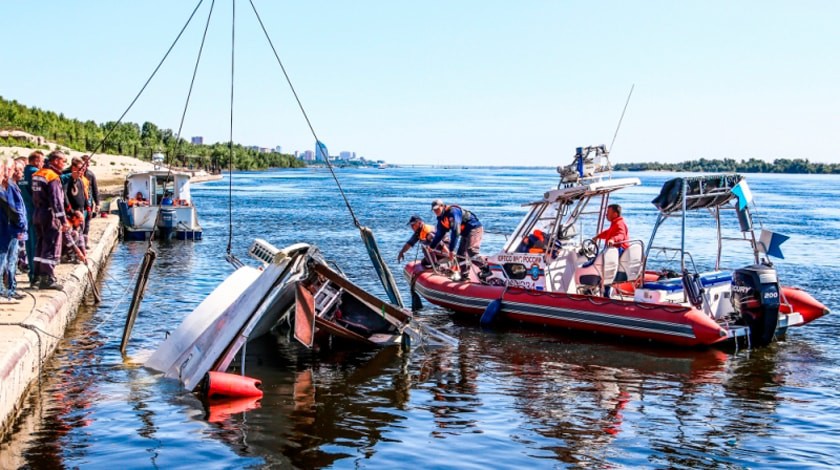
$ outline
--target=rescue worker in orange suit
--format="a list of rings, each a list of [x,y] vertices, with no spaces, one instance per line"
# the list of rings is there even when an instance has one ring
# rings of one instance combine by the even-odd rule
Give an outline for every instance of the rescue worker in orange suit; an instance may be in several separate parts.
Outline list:
[[[594,237],[593,242],[601,239],[605,240],[608,247],[617,246],[620,256],[629,245],[629,232],[626,224],[622,216],[622,209],[620,205],[616,204],[612,204],[607,207],[606,217],[611,226]]]
[[[520,245],[517,250],[517,252],[524,253],[544,253],[546,240],[545,233],[539,229],[535,229],[531,234],[524,237]]]
[[[435,227],[429,224],[424,223],[423,219],[418,215],[414,215],[410,217],[408,224],[412,230],[412,235],[404,245],[397,256],[397,261],[402,262],[405,254],[419,242],[423,245],[428,246],[434,238],[436,234]],[[426,267],[430,267],[433,260],[431,260],[424,256],[422,263]]]
[[[447,233],[451,236],[448,245],[450,261],[453,261],[453,266],[458,266],[460,271],[454,273],[453,280],[459,280],[466,279],[468,275],[468,260],[479,255],[481,242],[483,235],[483,227],[476,215],[456,205],[445,205],[442,199],[437,199],[432,202],[432,210],[437,217],[436,233],[430,245],[431,249],[436,249]],[[457,253],[458,263],[454,263]]]
[[[69,230],[70,226],[66,218],[64,192],[61,182],[60,174],[64,168],[67,158],[61,151],[54,151],[49,155],[47,164],[32,176],[32,186],[34,213],[33,220],[36,230],[37,241],[36,252],[34,259],[35,279],[39,288],[61,290],[62,286],[58,283],[54,273],[55,266],[59,263],[62,244],[62,233]]]

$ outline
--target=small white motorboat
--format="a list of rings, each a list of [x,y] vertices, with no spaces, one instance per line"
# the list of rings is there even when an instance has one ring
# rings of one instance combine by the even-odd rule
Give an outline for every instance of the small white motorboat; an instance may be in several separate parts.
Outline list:
[[[198,221],[197,212],[190,195],[190,173],[158,169],[150,171],[133,173],[127,176],[122,199],[117,201],[124,240],[147,240],[154,232],[159,239],[198,240],[202,239],[202,228]]]

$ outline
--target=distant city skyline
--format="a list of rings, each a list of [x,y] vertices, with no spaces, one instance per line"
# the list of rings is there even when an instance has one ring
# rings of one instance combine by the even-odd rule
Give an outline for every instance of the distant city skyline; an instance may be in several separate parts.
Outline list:
[[[233,141],[270,148],[280,141],[286,149],[310,149],[317,137],[330,148],[355,149],[393,163],[554,166],[571,162],[575,147],[606,144],[613,162],[676,162],[696,159],[805,158],[818,162],[840,163],[840,61],[836,60],[840,39],[835,23],[840,16],[840,1],[816,0],[806,2],[709,0],[702,2],[566,2],[543,0],[515,3],[471,0],[414,4],[372,0],[364,2],[258,2],[259,13],[297,93],[293,95],[247,2],[236,7],[234,91],[231,95],[231,3],[216,2],[184,123],[183,135],[203,135],[206,141],[229,141],[233,97]],[[86,121],[116,121],[142,87],[192,13],[194,4],[159,0],[116,2],[42,0],[4,3],[3,60],[8,73],[0,74],[1,96]],[[178,130],[210,5],[204,1],[174,49],[124,119]],[[631,85],[636,86],[613,146],[613,137]],[[307,113],[304,120],[296,97]]]
[[[344,150],[335,155],[329,155],[330,160],[345,161],[351,162],[354,161],[366,161],[378,163],[385,162],[382,159],[376,160],[367,159],[362,156],[358,156],[355,151],[348,151]],[[314,150],[295,150],[291,155],[298,159],[306,161],[315,162],[319,161]],[[246,145],[246,148],[264,153],[268,153],[272,152],[283,153],[282,146],[278,145],[274,147],[262,147],[255,145]],[[202,145],[204,140],[203,136],[192,136],[190,140],[193,145]]]

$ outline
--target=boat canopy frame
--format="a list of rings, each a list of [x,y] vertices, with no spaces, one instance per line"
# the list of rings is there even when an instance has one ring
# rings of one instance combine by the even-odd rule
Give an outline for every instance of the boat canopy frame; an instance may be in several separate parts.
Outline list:
[[[550,223],[545,245],[550,248],[562,240],[567,240],[583,232],[574,228],[578,223],[583,215],[592,214],[597,215],[596,234],[603,230],[606,209],[609,203],[611,193],[620,189],[641,184],[639,178],[622,178],[605,180],[600,179],[579,185],[547,191],[542,200],[522,204],[526,207],[530,207],[529,211],[514,231],[503,247],[503,251],[507,253],[515,253],[522,239],[532,233],[534,229],[541,229]],[[586,211],[593,198],[600,198],[599,210],[595,211]],[[545,225],[540,226],[541,220]]]
[[[752,249],[755,263],[759,264],[760,252],[754,229],[749,205],[739,209],[738,198],[732,189],[745,179],[742,175],[735,173],[672,178],[664,183],[659,195],[652,202],[660,211],[655,223],[643,258],[648,261],[651,250],[676,251],[680,253],[680,272],[686,272],[686,256],[688,256],[695,271],[697,270],[692,255],[685,250],[686,232],[686,220],[689,213],[706,209],[711,213],[715,221],[717,245],[715,264],[715,270],[720,270],[724,240],[749,242]],[[671,217],[679,217],[681,222],[680,248],[674,248],[654,245],[654,240],[662,224]],[[741,238],[723,236],[721,221],[721,211],[735,211],[737,215],[742,234]]]

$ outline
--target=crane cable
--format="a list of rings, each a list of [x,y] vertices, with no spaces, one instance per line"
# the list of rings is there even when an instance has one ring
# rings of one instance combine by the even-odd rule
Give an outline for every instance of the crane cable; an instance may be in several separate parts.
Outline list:
[[[229,192],[228,199],[229,233],[228,242],[226,250],[226,258],[235,264],[235,259],[231,253],[232,249],[233,230],[232,191],[232,183],[233,161],[234,154],[233,149],[234,104],[235,50],[235,21],[236,17],[235,0],[232,0],[231,39],[231,57],[230,80],[230,118],[229,141],[229,186],[228,188]]]
[[[352,218],[354,225],[359,231],[375,270],[391,302],[402,307],[403,304],[393,275],[382,257],[371,229],[361,225],[338,179],[330,160],[326,147],[319,139],[298,95],[259,14],[252,0],[248,0],[250,4],[276,60],[279,65],[306,122],[316,142],[316,151],[320,151],[343,200]]]
[[[281,69],[295,99],[311,132],[316,141],[316,145],[323,155],[328,168],[336,184],[348,210],[350,212],[354,225],[361,230],[362,228],[345,193],[329,160],[329,155],[327,154],[325,145],[320,141],[297,93],[273,43],[257,10],[252,0],[248,0],[251,6],[263,32]]]

